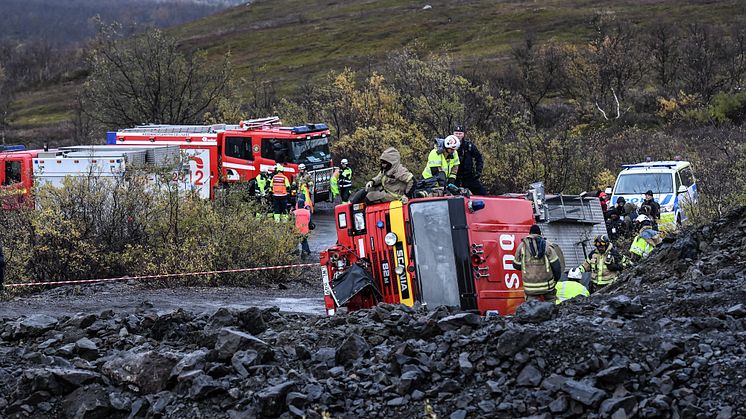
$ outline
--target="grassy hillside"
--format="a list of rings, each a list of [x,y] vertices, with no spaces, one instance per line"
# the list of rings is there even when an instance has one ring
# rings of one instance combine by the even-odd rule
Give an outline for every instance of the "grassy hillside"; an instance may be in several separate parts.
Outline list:
[[[229,50],[238,76],[247,76],[258,69],[262,77],[272,78],[280,95],[290,95],[299,84],[335,69],[350,67],[360,69],[375,69],[388,52],[418,40],[427,48],[448,50],[462,70],[492,71],[501,67],[510,59],[510,48],[531,32],[540,40],[553,39],[578,43],[583,43],[591,33],[590,20],[598,13],[610,14],[639,23],[669,20],[685,25],[695,22],[733,23],[745,16],[743,1],[671,0],[635,0],[617,1],[559,0],[540,1],[530,0],[434,0],[417,2],[398,0],[259,0],[170,30],[182,42],[185,49],[204,49],[217,58]],[[50,133],[62,138],[66,133],[56,127],[69,126],[76,86],[54,85],[21,95],[14,105],[10,119],[13,129],[5,135],[12,140],[28,141]]]
[[[536,1],[452,0],[419,1],[385,0],[260,0],[248,7],[240,7],[173,29],[174,33],[190,48],[205,49],[216,55],[230,51],[239,74],[246,74],[252,66],[266,66],[266,72],[279,83],[281,90],[286,92],[300,81],[335,68],[351,67],[362,68],[375,67],[387,52],[419,39],[428,48],[446,48],[465,70],[480,66],[499,66],[509,55],[511,44],[518,42],[530,31],[540,40],[553,39],[582,43],[591,30],[589,22],[597,13],[609,13],[636,22],[652,22],[663,18],[684,24],[695,22],[725,22],[744,17],[744,7],[741,1],[666,0],[606,1],[571,0]],[[428,3],[431,9],[422,9]]]

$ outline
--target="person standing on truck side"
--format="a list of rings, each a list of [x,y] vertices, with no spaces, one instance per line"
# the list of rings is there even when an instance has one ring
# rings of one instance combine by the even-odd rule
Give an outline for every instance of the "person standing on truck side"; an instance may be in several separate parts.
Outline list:
[[[658,230],[658,220],[660,220],[660,205],[654,199],[652,189],[645,192],[644,200],[640,206],[640,214],[648,215],[653,223],[653,229]]]
[[[465,129],[461,126],[457,126],[452,134],[461,141],[461,146],[458,151],[460,163],[457,176],[458,186],[466,188],[476,195],[485,195],[486,192],[480,180],[483,169],[483,156],[474,143],[465,138]]]
[[[594,241],[595,248],[578,268],[581,273],[591,271],[591,277],[590,292],[594,293],[615,282],[619,274],[627,267],[631,264],[628,258],[617,251],[611,243],[607,235],[597,235]]]
[[[514,268],[522,272],[523,286],[527,301],[536,300],[542,297],[545,302],[554,302],[556,298],[556,285],[561,276],[562,262],[550,243],[542,236],[540,226],[533,224],[530,229],[530,234],[522,240],[517,249],[513,263]]]
[[[273,212],[274,220],[277,222],[289,220],[288,209],[288,191],[291,185],[289,179],[284,174],[282,165],[278,164],[275,167],[275,172],[272,178],[272,194]]]
[[[293,182],[293,186],[297,194],[298,207],[303,207],[308,206],[311,212],[313,212],[313,192],[314,183],[310,174],[306,170],[305,164],[301,163],[298,167],[298,173]]]
[[[401,164],[401,156],[398,150],[394,147],[390,147],[384,151],[380,157],[380,164],[381,170],[373,179],[366,184],[365,191],[365,201],[370,204],[375,203],[390,202],[396,200],[400,200],[405,204],[408,200],[408,196],[411,196],[414,188],[414,176],[406,167]]]
[[[348,160],[345,158],[341,160],[340,166],[339,183],[339,187],[342,203],[349,203],[349,198],[351,193],[351,189],[353,184],[352,179],[353,175],[353,171],[348,164]]]

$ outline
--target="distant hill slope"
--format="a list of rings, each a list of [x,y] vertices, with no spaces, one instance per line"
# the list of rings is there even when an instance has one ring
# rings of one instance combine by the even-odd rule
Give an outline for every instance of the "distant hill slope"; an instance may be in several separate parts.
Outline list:
[[[581,43],[591,34],[590,20],[597,14],[614,14],[620,18],[643,24],[668,19],[683,26],[696,22],[732,23],[745,17],[743,2],[739,0],[719,1],[695,0],[611,0],[602,1],[580,0],[425,0],[416,2],[399,0],[256,0],[168,30],[181,41],[185,49],[203,49],[216,58],[229,51],[238,76],[248,76],[253,69],[262,69],[261,74],[272,79],[281,95],[291,94],[298,85],[335,69],[347,67],[362,69],[377,68],[388,52],[418,40],[427,48],[439,49],[445,46],[461,70],[500,68],[510,59],[511,47],[531,32],[540,40],[554,40]],[[18,139],[26,140],[33,129],[65,125],[72,113],[70,86],[52,86],[20,96],[12,116]],[[49,135],[60,136],[57,129],[46,129]]]
[[[100,16],[104,22],[119,21],[126,25],[136,25],[142,27],[165,27],[179,24],[213,14],[228,7],[245,2],[240,0],[1,0],[0,5],[0,14],[3,18],[3,22],[0,26],[0,39],[25,40],[29,38],[44,37],[57,46],[82,42],[95,34],[97,29],[92,20],[93,16]]]
[[[592,1],[586,0],[459,0],[427,0],[419,1],[383,0],[258,0],[249,7],[239,7],[175,28],[174,32],[188,47],[205,49],[217,55],[229,51],[239,72],[245,72],[252,66],[266,66],[267,73],[287,89],[305,78],[348,66],[359,68],[375,67],[386,53],[418,39],[428,48],[446,47],[464,70],[479,66],[497,66],[508,57],[512,45],[531,32],[540,40],[553,39],[580,43],[591,32],[590,21],[597,14],[614,14],[621,18],[643,23],[666,19],[686,25],[695,22],[727,22],[743,18],[745,13],[743,1],[663,0]]]

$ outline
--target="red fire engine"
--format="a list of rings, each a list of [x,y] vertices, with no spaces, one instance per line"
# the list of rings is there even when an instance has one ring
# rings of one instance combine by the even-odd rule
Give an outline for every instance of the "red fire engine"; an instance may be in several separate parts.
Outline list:
[[[43,150],[27,150],[23,147],[0,150],[0,209],[10,209],[17,208],[28,205],[28,196],[33,185],[32,168],[32,160]]]
[[[367,206],[360,204],[338,205],[335,210],[338,245],[321,252],[321,267],[327,313],[331,315],[344,307],[347,311],[371,307],[379,302],[398,303],[412,306],[416,303],[432,306],[453,306],[486,314],[511,314],[524,300],[520,271],[514,269],[512,262],[519,243],[527,235],[532,224],[540,224],[544,235],[559,245],[568,267],[576,267],[585,257],[585,244],[597,234],[605,234],[603,215],[597,198],[564,195],[544,196],[543,187],[537,183],[528,196],[472,197],[458,196],[412,199],[406,204],[398,201]]]
[[[237,125],[220,124],[210,125],[148,125],[107,133],[107,143],[121,145],[176,145],[190,153],[189,159],[195,161],[202,170],[197,173],[196,185],[204,188],[209,197],[214,197],[215,187],[225,187],[232,183],[248,181],[256,177],[262,169],[273,170],[276,163],[281,163],[286,174],[292,178],[297,171],[298,165],[303,163],[314,179],[316,200],[326,200],[329,196],[331,178],[334,170],[329,149],[330,132],[326,124],[309,124],[291,127],[281,126],[278,116],[244,121]]]

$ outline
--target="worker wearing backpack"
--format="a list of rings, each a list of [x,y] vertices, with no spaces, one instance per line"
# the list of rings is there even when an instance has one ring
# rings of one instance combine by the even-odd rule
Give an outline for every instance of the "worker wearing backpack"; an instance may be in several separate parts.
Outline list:
[[[541,234],[541,228],[537,225],[533,225],[530,230],[530,234],[522,240],[517,249],[513,266],[522,272],[523,286],[527,301],[542,298],[548,302],[554,302],[556,298],[556,284],[561,275],[564,262],[552,243],[546,240]]]

